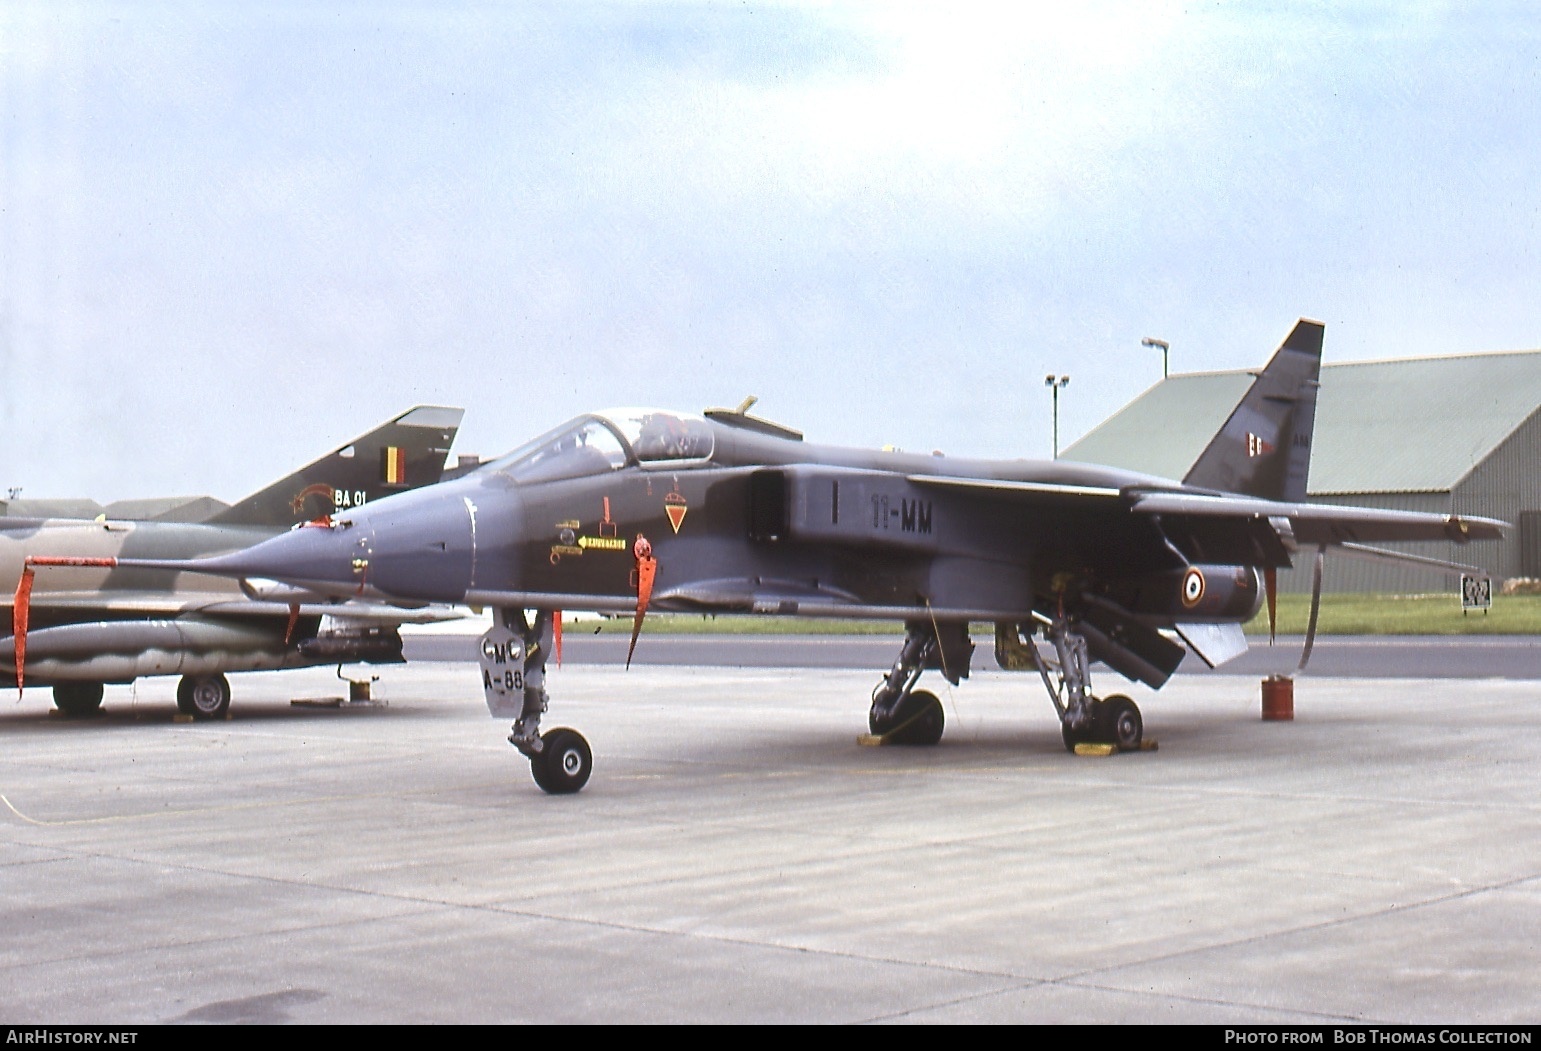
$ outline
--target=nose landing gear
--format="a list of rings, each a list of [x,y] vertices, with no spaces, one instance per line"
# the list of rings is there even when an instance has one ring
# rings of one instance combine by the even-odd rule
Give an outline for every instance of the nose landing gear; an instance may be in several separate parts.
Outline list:
[[[540,788],[549,794],[572,794],[585,787],[593,768],[592,752],[585,738],[573,728],[556,728],[541,734],[540,722],[549,702],[544,686],[545,667],[554,639],[553,612],[538,610],[532,626],[522,609],[495,609],[493,626],[482,636],[480,660],[486,704],[494,717],[517,717],[508,741],[529,759],[533,778]]]
[[[868,723],[871,735],[885,743],[921,746],[935,745],[941,740],[945,727],[944,707],[934,693],[914,689],[922,673],[928,668],[941,670],[945,678],[954,685],[968,676],[973,646],[968,637],[966,623],[911,622],[906,624],[907,634],[896,663],[873,691]]]
[[[532,775],[538,786],[550,794],[570,794],[581,790],[587,782],[592,768],[592,752],[585,738],[576,731],[568,728],[556,728],[541,735],[539,751],[525,753],[530,759]]]

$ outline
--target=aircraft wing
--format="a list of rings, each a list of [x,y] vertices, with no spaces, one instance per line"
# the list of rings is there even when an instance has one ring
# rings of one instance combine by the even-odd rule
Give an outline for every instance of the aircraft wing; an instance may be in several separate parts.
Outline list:
[[[909,475],[906,480],[915,485],[1069,508],[1123,503],[1136,514],[1198,517],[1213,520],[1229,519],[1260,524],[1268,520],[1288,520],[1295,542],[1303,546],[1409,541],[1468,541],[1501,539],[1509,523],[1476,516],[1453,516],[1341,505],[1283,502],[1245,496],[1174,490],[1145,490],[1069,484],[921,475]]]
[[[1295,541],[1302,546],[1333,545],[1369,542],[1434,541],[1464,542],[1501,539],[1508,524],[1498,520],[1474,516],[1443,515],[1340,505],[1278,502],[1248,497],[1161,491],[1129,493],[1134,513],[1244,520],[1288,519]]]
[[[152,591],[128,591],[106,595],[98,591],[84,592],[46,592],[38,594],[29,605],[34,612],[55,610],[106,618],[117,618],[126,616],[171,618],[192,613],[234,617],[264,617],[287,618],[291,612],[290,604],[222,595],[175,594]],[[378,602],[347,602],[308,601],[297,603],[301,616],[322,616],[379,624],[434,623],[464,618],[464,613],[447,607],[433,606],[411,609]]]

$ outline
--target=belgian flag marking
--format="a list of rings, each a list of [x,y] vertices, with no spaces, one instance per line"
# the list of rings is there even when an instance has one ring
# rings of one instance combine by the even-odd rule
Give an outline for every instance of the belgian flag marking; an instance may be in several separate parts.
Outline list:
[[[388,485],[405,485],[406,466],[405,455],[401,447],[387,446],[381,450],[381,470],[383,482]]]

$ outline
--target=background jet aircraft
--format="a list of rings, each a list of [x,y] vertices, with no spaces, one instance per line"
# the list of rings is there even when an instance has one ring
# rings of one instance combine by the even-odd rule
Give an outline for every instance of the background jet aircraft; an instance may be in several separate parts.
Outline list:
[[[187,577],[163,570],[115,569],[46,576],[32,585],[24,669],[26,685],[52,684],[56,706],[70,714],[92,713],[101,703],[104,683],[127,683],[140,676],[182,674],[177,703],[183,712],[204,719],[223,716],[231,698],[224,672],[342,663],[401,661],[400,622],[416,619],[443,619],[443,613],[410,614],[400,608],[351,605],[345,610],[273,583],[237,583],[210,576]],[[20,588],[25,558],[192,557],[243,549],[298,523],[364,507],[371,501],[438,481],[463,413],[459,408],[418,406],[200,523],[0,519],[0,584],[8,594]],[[15,638],[0,638],[0,681],[15,681]]]
[[[1127,696],[1094,697],[1088,671],[1093,660],[1158,689],[1190,649],[1214,665],[1246,649],[1240,625],[1258,613],[1274,573],[1303,548],[1341,546],[1385,556],[1363,542],[1496,538],[1504,524],[1491,520],[1304,503],[1324,328],[1304,319],[1297,325],[1182,482],[1070,462],[993,462],[823,447],[738,409],[697,415],[633,409],[583,416],[458,479],[380,501],[234,554],[190,563],[138,562],[238,576],[264,576],[329,596],[490,605],[497,613],[482,643],[482,687],[493,715],[518,717],[510,741],[529,758],[536,783],[549,792],[577,792],[589,777],[592,756],[583,736],[567,728],[538,732],[547,704],[543,669],[559,638],[561,609],[633,613],[633,647],[647,609],[892,618],[908,630],[898,658],[872,695],[868,728],[899,743],[934,744],[943,733],[943,709],[933,694],[915,688],[924,670],[935,669],[955,685],[970,672],[970,622],[995,622],[997,659],[1006,668],[1037,671],[1061,719],[1065,744],[1103,740],[1128,749],[1142,740],[1142,716]]]

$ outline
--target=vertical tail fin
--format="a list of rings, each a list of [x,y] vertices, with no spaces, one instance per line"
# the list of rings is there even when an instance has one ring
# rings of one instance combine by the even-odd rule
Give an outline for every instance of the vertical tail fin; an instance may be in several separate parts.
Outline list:
[[[215,515],[207,521],[214,523],[283,527],[346,510],[390,494],[439,482],[451,444],[461,423],[463,409],[443,406],[418,406]]]
[[[1183,480],[1188,485],[1285,502],[1305,502],[1315,415],[1324,325],[1301,318]]]

